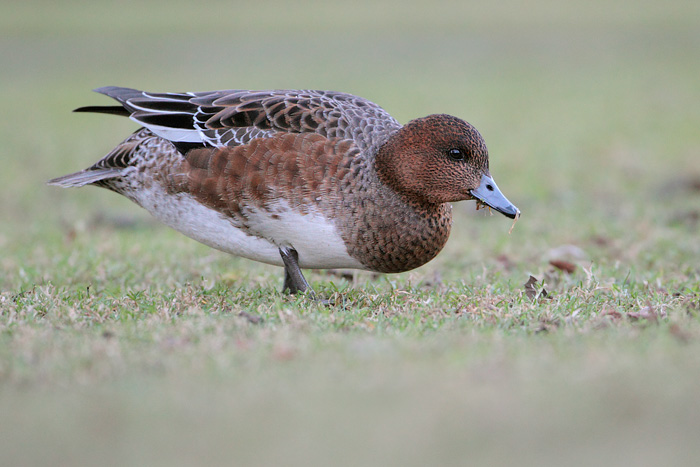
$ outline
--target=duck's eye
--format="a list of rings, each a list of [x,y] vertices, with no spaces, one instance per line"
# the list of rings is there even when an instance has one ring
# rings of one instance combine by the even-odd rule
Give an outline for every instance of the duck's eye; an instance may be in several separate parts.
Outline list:
[[[453,148],[448,151],[450,158],[457,161],[465,159],[465,155],[463,151],[457,148]]]

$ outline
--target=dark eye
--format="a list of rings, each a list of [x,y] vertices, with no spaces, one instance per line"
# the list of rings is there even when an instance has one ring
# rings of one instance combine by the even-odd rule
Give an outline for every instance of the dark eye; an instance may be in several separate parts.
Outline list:
[[[459,149],[455,148],[453,148],[448,151],[450,158],[457,161],[465,159],[465,155],[463,151]]]

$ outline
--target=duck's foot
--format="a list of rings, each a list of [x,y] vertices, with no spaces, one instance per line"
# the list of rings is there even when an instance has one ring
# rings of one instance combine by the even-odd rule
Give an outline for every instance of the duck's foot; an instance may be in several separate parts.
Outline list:
[[[309,295],[315,299],[315,295],[303,275],[298,263],[298,254],[296,250],[290,247],[283,247],[278,248],[284,264],[284,280],[283,291],[292,294],[309,291]]]

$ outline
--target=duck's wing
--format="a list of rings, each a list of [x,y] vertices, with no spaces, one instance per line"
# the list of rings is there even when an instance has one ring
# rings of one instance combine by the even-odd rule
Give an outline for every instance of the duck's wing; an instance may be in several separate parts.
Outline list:
[[[387,140],[401,125],[381,107],[361,97],[339,92],[306,90],[282,90],[260,91],[237,90],[185,93],[153,93],[118,87],[104,87],[95,90],[122,103],[123,111],[118,107],[85,107],[76,110],[127,115],[157,135],[174,143],[182,150],[198,146],[233,147],[247,144],[254,139],[271,137],[281,133],[315,133],[330,139],[351,140],[360,150],[373,152]]]

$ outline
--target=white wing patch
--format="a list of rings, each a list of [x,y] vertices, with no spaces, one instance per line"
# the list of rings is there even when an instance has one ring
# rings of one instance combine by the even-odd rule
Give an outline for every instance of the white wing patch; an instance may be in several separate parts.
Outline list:
[[[147,128],[157,135],[172,142],[179,142],[202,143],[206,140],[200,129],[195,126],[194,115],[192,115],[193,119],[192,129],[175,128],[147,123],[140,120],[134,116],[135,112],[133,112],[129,119]],[[142,106],[137,103],[134,99],[129,99],[127,102],[130,107],[138,111],[142,111],[151,114],[158,114],[163,115],[180,113],[182,112],[173,112],[170,110],[160,110]],[[150,94],[142,91],[142,95],[152,100],[169,101],[179,101],[176,96],[182,96],[182,94],[169,93],[174,99]],[[184,93],[186,95],[194,97],[194,93]]]
[[[135,118],[130,117],[130,119],[147,128],[160,137],[173,142],[181,142],[202,143],[204,142],[200,130],[194,128],[190,130],[188,129],[174,128],[144,123]]]

